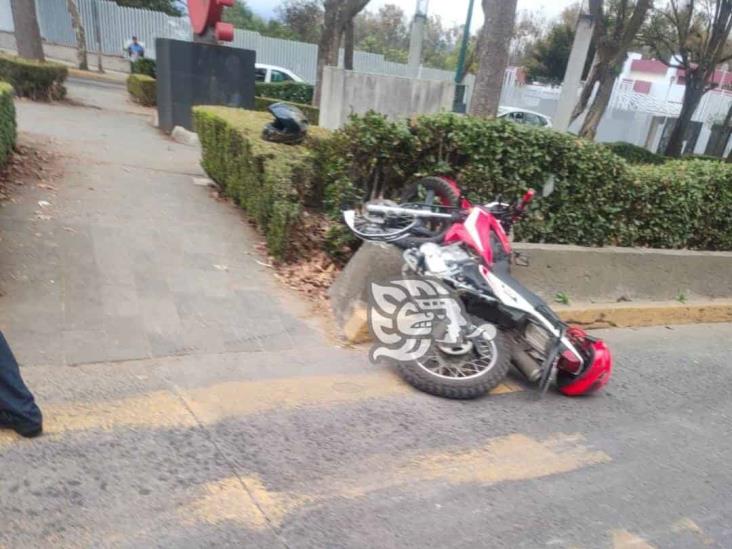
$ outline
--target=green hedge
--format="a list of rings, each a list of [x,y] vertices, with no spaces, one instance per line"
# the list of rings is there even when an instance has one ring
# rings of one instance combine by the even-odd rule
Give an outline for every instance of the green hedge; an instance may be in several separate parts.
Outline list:
[[[11,84],[15,90],[16,95],[36,100],[59,100],[65,98],[66,90],[63,84],[68,74],[68,67],[55,63],[34,61],[3,54],[0,57],[0,79]]]
[[[131,74],[127,80],[127,89],[134,101],[144,106],[152,106],[156,105],[156,80],[149,76],[141,74]]]
[[[652,164],[659,165],[664,163],[667,159],[660,155],[654,153],[642,147],[625,142],[604,143],[610,150],[627,161],[632,164]]]
[[[156,78],[156,61],[152,59],[146,58],[141,58],[136,60],[131,63],[131,74],[141,74]]]
[[[311,125],[318,125],[319,121],[319,109],[311,105],[296,103],[289,101],[284,101],[280,99],[264,97],[255,97],[255,109],[259,111],[267,111],[267,109],[270,105],[281,102],[287,103],[298,107],[306,117]]]
[[[308,104],[312,103],[313,94],[314,88],[311,84],[294,82],[267,83],[261,82],[255,83],[256,91],[256,96],[277,99],[302,104]]]
[[[500,192],[507,200],[520,195],[530,186],[540,188],[548,175],[556,177],[554,194],[536,200],[528,219],[516,226],[518,240],[591,246],[615,245],[718,250],[732,250],[732,165],[704,160],[673,161],[658,165],[631,165],[608,149],[571,135],[498,120],[487,120],[449,114],[428,115],[397,123],[374,113],[352,117],[344,128],[334,133],[313,126],[305,143],[294,147],[262,141],[261,130],[271,117],[266,113],[219,107],[196,107],[193,115],[202,145],[204,170],[257,222],[267,239],[270,252],[278,258],[292,258],[298,253],[292,244],[304,208],[318,210],[338,220],[343,205],[372,196],[397,197],[406,183],[427,174],[444,174],[454,177],[472,200],[490,202]],[[347,259],[352,240],[341,225],[331,231],[322,246],[338,260]]]
[[[716,161],[702,160],[672,160],[661,166],[640,166],[631,170],[631,181],[624,194],[622,218],[626,229],[621,244],[659,248],[686,248],[706,250],[732,250],[732,165]]]
[[[319,150],[317,173],[322,175],[313,188],[322,191],[320,199],[335,216],[345,201],[376,196],[396,197],[405,183],[424,174],[445,174],[454,177],[471,199],[486,202],[500,193],[507,198],[517,197],[529,187],[541,188],[548,174],[556,177],[556,190],[550,197],[536,200],[529,219],[516,226],[516,239],[537,242],[584,245],[652,246],[662,248],[732,249],[732,166],[708,161],[676,161],[657,166],[633,166],[606,148],[571,135],[498,120],[487,120],[449,114],[425,115],[408,122],[394,122],[372,113],[354,118]]]
[[[271,116],[266,113],[221,107],[200,106],[193,109],[194,124],[202,146],[202,165],[208,175],[221,186],[225,194],[246,210],[265,235],[270,253],[277,258],[286,258],[292,254],[292,234],[304,204],[310,201],[309,193],[314,176],[313,172],[314,164],[310,148],[317,148],[317,143],[329,133],[318,128],[311,128],[306,142],[302,145],[287,145],[268,142],[261,138],[262,128],[271,121]]]
[[[4,82],[0,82],[0,167],[5,165],[14,148],[17,135],[16,117],[13,96],[13,89],[11,85]]]

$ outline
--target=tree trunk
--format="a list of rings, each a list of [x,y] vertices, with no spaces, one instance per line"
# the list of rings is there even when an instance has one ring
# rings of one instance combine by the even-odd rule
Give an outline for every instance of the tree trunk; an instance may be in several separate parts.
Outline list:
[[[354,22],[352,18],[346,25],[344,33],[344,38],[345,42],[344,49],[345,47],[344,56],[344,68],[347,70],[353,70],[354,60]]]
[[[574,109],[570,118],[570,125],[582,114],[587,107],[588,104],[595,86],[599,79],[599,77],[603,63],[596,52],[594,60],[584,85],[578,102]]]
[[[86,34],[76,2],[76,0],[67,0],[67,8],[71,17],[72,22],[72,26],[75,32],[77,44],[77,56],[79,69],[84,70],[88,70],[86,39]]]
[[[579,135],[593,140],[599,124],[609,103],[617,75],[621,72],[626,59],[628,50],[638,34],[648,11],[652,4],[652,0],[638,0],[633,7],[633,11],[628,20],[624,19],[631,4],[628,0],[624,0],[613,6],[608,2],[607,9],[620,9],[624,15],[615,21],[613,27],[609,28],[604,13],[604,0],[591,0],[589,4],[590,14],[595,22],[593,41],[596,47],[595,57],[590,73],[584,86],[579,100],[571,116],[571,121],[576,120],[587,107],[595,86],[599,82],[598,90]]]
[[[667,156],[677,158],[681,156],[683,147],[683,141],[689,124],[694,113],[706,90],[704,80],[699,75],[687,72],[690,77],[687,81],[681,112],[678,119],[676,121],[664,153]]]
[[[101,28],[97,0],[93,0],[92,5],[92,13],[94,37],[97,53],[97,67],[99,73],[104,73],[103,62],[103,52],[101,40]]]
[[[497,114],[506,68],[508,63],[509,49],[514,27],[517,0],[482,0],[482,5],[485,16],[485,21],[480,36],[479,66],[469,114],[485,117],[493,117]]]
[[[318,46],[316,82],[313,97],[313,106],[319,106],[321,97],[323,68],[327,65],[332,65],[333,51],[335,50],[336,61],[338,52],[336,47],[337,36],[340,32],[337,24],[339,11],[334,0],[326,0],[325,5],[323,28]]]
[[[337,64],[341,38],[345,31],[348,24],[352,24],[355,17],[368,4],[369,0],[324,0],[324,21],[318,48],[316,84],[313,96],[313,105],[319,106],[322,92],[322,82],[323,68],[327,65],[333,66]]]
[[[17,47],[17,52],[20,57],[42,61],[45,60],[34,0],[11,0],[11,6],[15,31],[15,36]]]
[[[599,87],[582,125],[579,136],[589,140],[594,141],[599,124],[605,112],[610,101],[613,90],[616,77],[613,68],[606,65],[598,70],[598,77]]]

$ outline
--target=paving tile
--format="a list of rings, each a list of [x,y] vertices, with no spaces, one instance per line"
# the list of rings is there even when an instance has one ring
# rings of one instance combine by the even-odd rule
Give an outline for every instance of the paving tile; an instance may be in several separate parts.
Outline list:
[[[67,330],[62,333],[63,341],[63,346],[66,364],[73,365],[88,363],[105,362],[108,358],[105,342],[106,338],[106,333],[102,330]]]
[[[65,361],[63,339],[60,327],[55,330],[46,332],[28,329],[24,327],[9,326],[3,327],[0,323],[0,328],[10,345],[16,358],[21,366],[52,365],[63,365]]]
[[[241,328],[245,336],[258,338],[261,342],[262,346],[265,351],[274,351],[289,350],[294,348],[294,340],[280,320],[261,320],[263,321],[252,322],[248,323]]]
[[[124,317],[138,316],[140,313],[140,308],[139,299],[136,287],[131,285],[105,284],[101,286],[100,292],[105,315]]]
[[[140,298],[139,302],[141,314],[145,328],[148,332],[169,333],[177,333],[180,329],[180,319],[177,308],[173,300],[168,298]]]
[[[122,316],[111,316],[104,319],[106,355],[108,361],[129,360],[147,358],[151,356],[150,344],[141,318],[133,316],[126,317]]]

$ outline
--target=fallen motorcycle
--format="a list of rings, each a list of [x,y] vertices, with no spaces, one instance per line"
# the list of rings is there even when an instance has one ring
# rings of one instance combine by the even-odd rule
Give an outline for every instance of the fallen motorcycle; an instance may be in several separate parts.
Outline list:
[[[455,182],[445,177],[427,177],[409,185],[405,190],[400,203],[385,201],[368,203],[359,208],[344,211],[344,218],[351,231],[362,240],[389,243],[403,249],[404,277],[415,285],[425,287],[418,281],[435,280],[457,298],[460,308],[444,306],[445,299],[422,299],[419,306],[427,312],[425,318],[433,319],[430,351],[410,359],[396,361],[402,376],[411,384],[422,391],[448,398],[475,398],[486,394],[505,378],[512,363],[530,382],[537,383],[542,395],[554,380],[560,392],[568,396],[584,395],[598,390],[610,380],[613,359],[607,345],[579,328],[566,325],[544,301],[511,276],[510,267],[517,257],[513,252],[508,237],[514,224],[524,216],[536,193],[532,188],[519,200],[509,204],[500,199],[485,205],[474,205],[463,195]],[[546,197],[553,191],[553,181],[549,180],[542,191]],[[438,308],[444,309],[440,315],[433,312]]]

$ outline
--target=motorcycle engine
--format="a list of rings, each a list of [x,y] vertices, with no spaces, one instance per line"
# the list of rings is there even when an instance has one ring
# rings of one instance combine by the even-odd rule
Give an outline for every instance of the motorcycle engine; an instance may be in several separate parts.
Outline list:
[[[532,322],[527,322],[524,332],[524,339],[534,352],[535,351],[542,359],[549,352],[552,342],[552,336],[543,328]]]
[[[423,255],[426,268],[427,271],[438,276],[449,276],[460,272],[462,263],[472,260],[470,256],[460,244],[454,244],[446,246],[440,246],[434,243],[425,243],[420,247],[420,251]]]

